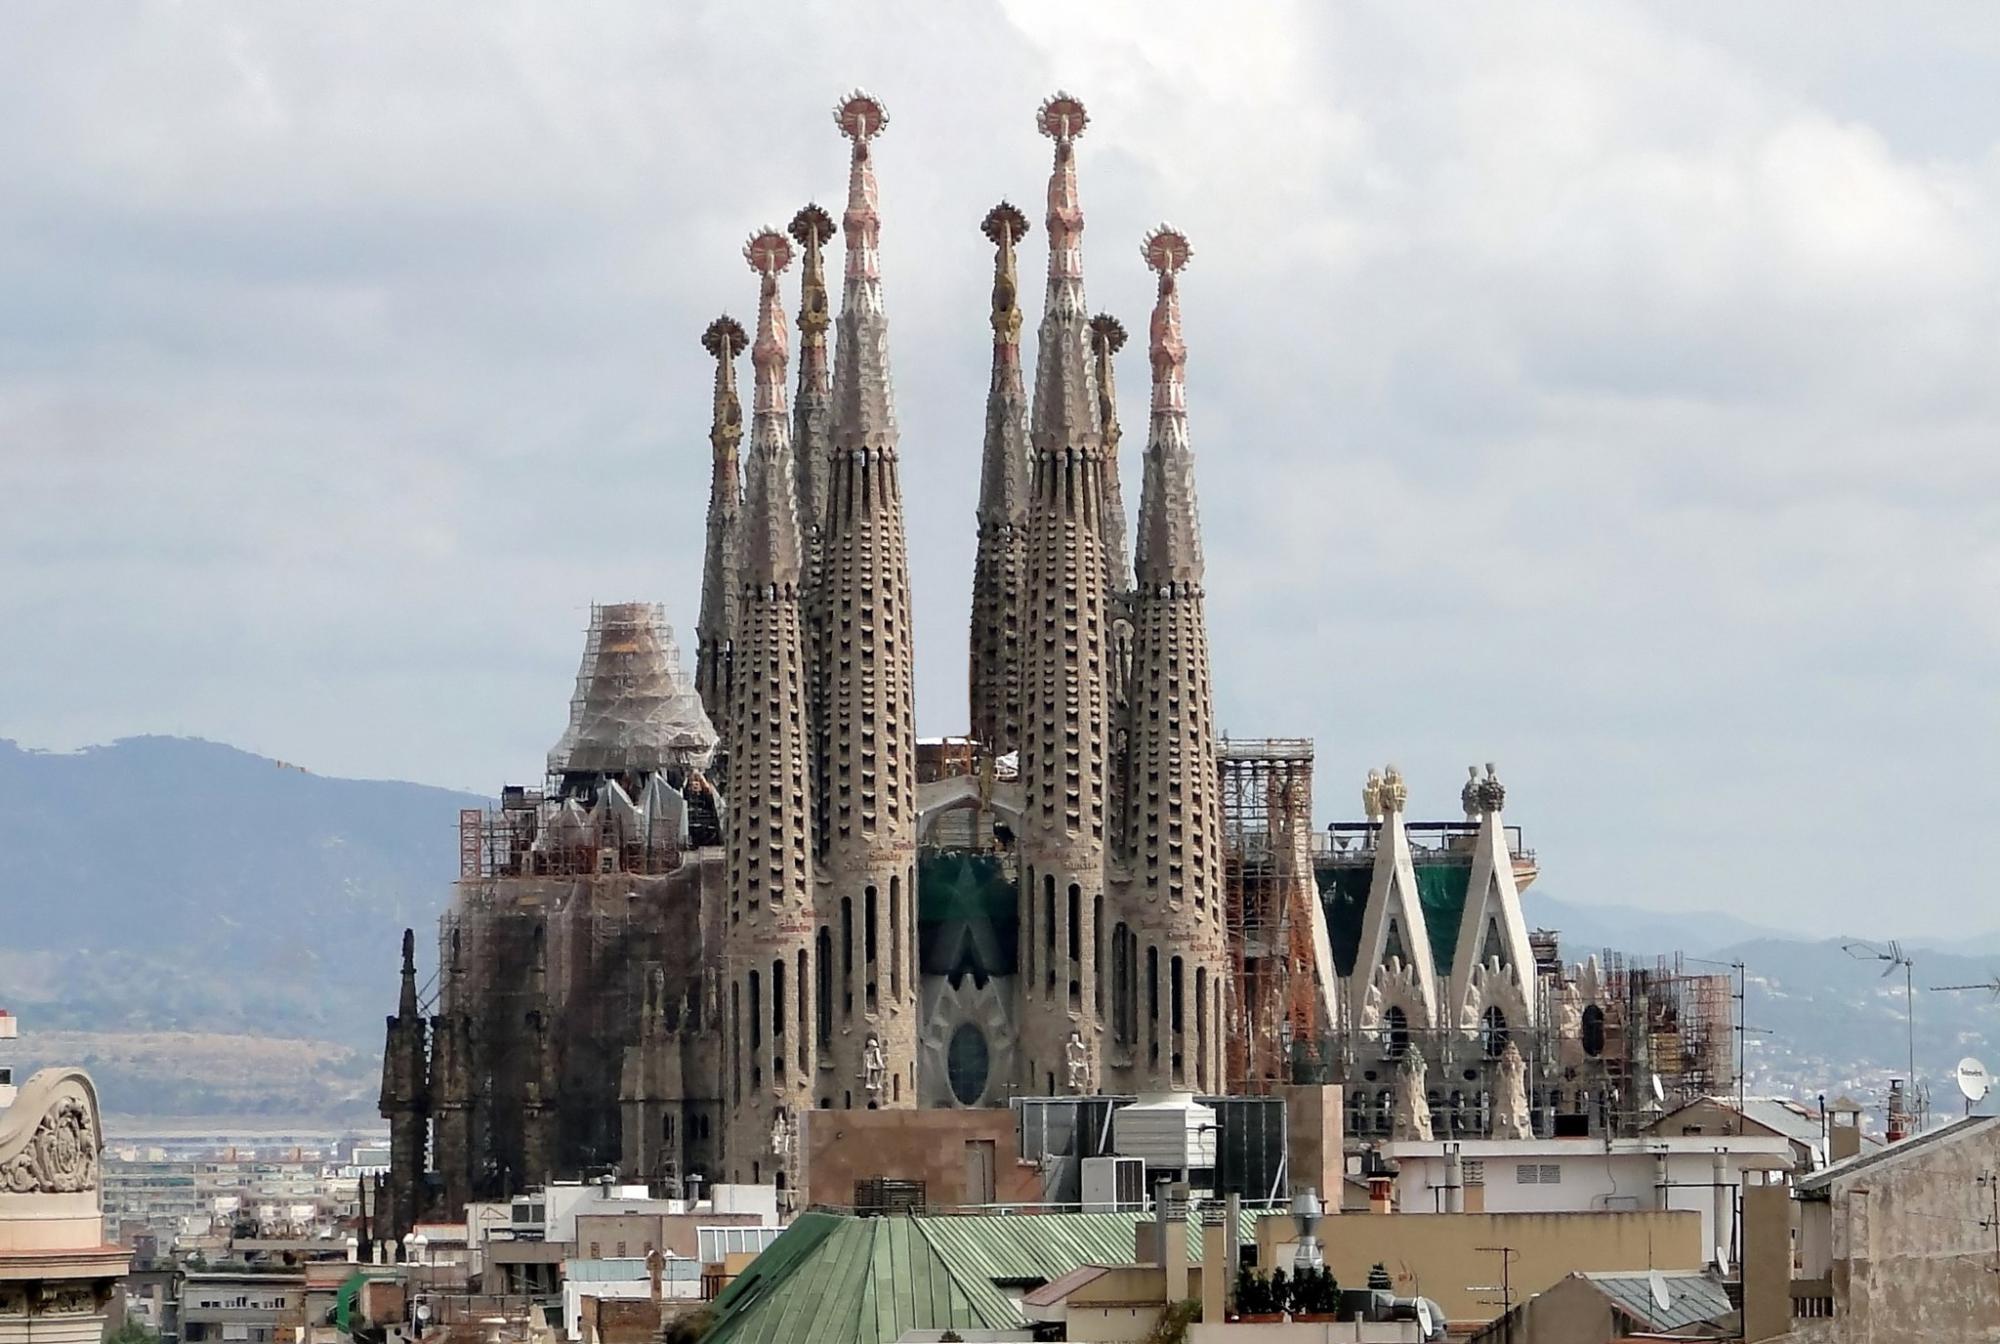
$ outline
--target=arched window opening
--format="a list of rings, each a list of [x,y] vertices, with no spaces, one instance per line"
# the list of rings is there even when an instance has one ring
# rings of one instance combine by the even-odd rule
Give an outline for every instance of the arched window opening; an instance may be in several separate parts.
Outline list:
[[[1581,1017],[1581,1044],[1585,1054],[1593,1058],[1601,1056],[1605,1047],[1605,1014],[1600,1006],[1591,1003],[1584,1010]]]
[[[1409,1049],[1410,1035],[1407,1014],[1401,1006],[1391,1006],[1384,1015],[1382,1025],[1382,1049],[1387,1058],[1400,1059]]]
[[[1488,1059],[1497,1059],[1505,1052],[1509,1039],[1508,1025],[1504,1014],[1498,1006],[1489,1006],[1481,1017],[1481,1040],[1483,1052]]]

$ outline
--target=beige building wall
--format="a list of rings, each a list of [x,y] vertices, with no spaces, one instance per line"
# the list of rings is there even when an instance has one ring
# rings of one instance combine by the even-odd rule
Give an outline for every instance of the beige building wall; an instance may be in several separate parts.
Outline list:
[[[694,1214],[579,1214],[576,1219],[575,1254],[580,1258],[640,1258],[656,1248],[673,1257],[692,1258],[697,1255],[699,1227],[761,1226],[763,1219],[757,1214],[703,1212]]]
[[[1809,1227],[1817,1217],[1830,1222],[1832,1319],[1814,1322],[1796,1321],[1787,1339],[1845,1344],[1896,1344],[2000,1337],[2000,1294],[1994,1270],[2000,1262],[1992,1229],[1981,1224],[1994,1218],[1994,1173],[2000,1170],[2000,1125],[1987,1123],[1958,1138],[1930,1139],[1906,1155],[1873,1162],[1832,1183],[1825,1203],[1801,1202],[1802,1221]]]
[[[1512,1302],[1518,1304],[1575,1271],[1695,1270],[1703,1267],[1700,1216],[1690,1211],[1648,1212],[1382,1215],[1342,1216],[1323,1220],[1318,1229],[1326,1262],[1343,1288],[1365,1287],[1370,1267],[1380,1261],[1392,1276],[1396,1294],[1433,1298],[1453,1322],[1483,1323],[1502,1314],[1501,1294],[1485,1287],[1502,1283],[1501,1255],[1485,1248],[1512,1248],[1507,1278]],[[1257,1223],[1259,1267],[1291,1267],[1297,1224],[1289,1216],[1273,1216]]]
[[[1006,1109],[929,1109],[914,1111],[813,1110],[801,1115],[799,1132],[801,1208],[816,1204],[843,1207],[853,1204],[856,1182],[877,1178],[923,1181],[928,1206],[943,1209],[986,1203],[1030,1203],[1042,1199],[1041,1177],[1033,1164],[1020,1161],[1013,1112]],[[990,1170],[991,1190],[976,1188]]]

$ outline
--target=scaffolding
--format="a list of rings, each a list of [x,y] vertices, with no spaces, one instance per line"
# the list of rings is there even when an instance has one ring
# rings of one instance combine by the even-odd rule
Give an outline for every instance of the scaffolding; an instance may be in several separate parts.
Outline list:
[[[1263,1092],[1293,1076],[1296,1052],[1311,1054],[1331,1023],[1325,1021],[1313,935],[1313,904],[1319,899],[1312,866],[1314,830],[1311,818],[1314,744],[1309,738],[1223,739],[1217,751],[1223,834],[1226,924],[1235,990],[1231,1000],[1226,1067],[1231,1091]]]
[[[1650,1109],[1670,1106],[1709,1095],[1734,1082],[1732,1001],[1733,988],[1728,974],[1688,972],[1680,953],[1643,960],[1608,950],[1601,954],[1603,997],[1607,1004],[1603,1048],[1604,1080],[1617,1102],[1621,1122],[1634,1122]]]

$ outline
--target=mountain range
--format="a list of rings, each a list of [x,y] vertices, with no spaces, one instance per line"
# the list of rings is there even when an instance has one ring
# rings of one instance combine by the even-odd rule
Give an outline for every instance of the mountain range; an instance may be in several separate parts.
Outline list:
[[[383,1017],[394,1005],[399,931],[415,926],[421,956],[452,888],[458,810],[486,805],[480,796],[401,782],[336,779],[202,740],[142,736],[72,753],[34,752],[0,740],[0,852],[8,856],[0,937],[0,1004],[24,1017],[16,1063],[80,1062],[92,1070],[113,1120],[208,1117],[373,1127]],[[1844,951],[1842,937],[1808,938],[1710,910],[1656,911],[1559,898],[1535,887],[1523,899],[1529,925],[1558,929],[1567,961],[1606,947],[1645,956],[1672,952],[1747,968],[1747,1052],[1751,1090],[1873,1098],[1908,1069],[1903,977],[1896,966]],[[1929,985],[1986,983],[2000,970],[2000,933],[1939,947],[1913,943],[1918,1074],[1944,1093],[1958,1057],[1986,1053],[2000,1030],[2000,1006],[1989,992],[1934,992]]]

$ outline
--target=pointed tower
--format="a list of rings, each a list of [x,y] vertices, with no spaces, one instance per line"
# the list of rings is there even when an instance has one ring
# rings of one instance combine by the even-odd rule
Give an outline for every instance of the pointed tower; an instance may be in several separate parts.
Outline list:
[[[1489,1058],[1499,1058],[1512,1031],[1529,1031],[1535,1024],[1534,965],[1502,814],[1506,791],[1490,762],[1482,780],[1474,769],[1463,794],[1468,818],[1478,825],[1465,904],[1454,948],[1447,1002],[1456,1027],[1477,1034]]]
[[[425,1020],[420,1010],[414,955],[414,930],[406,929],[403,934],[398,1013],[388,1017],[379,1110],[390,1123],[391,1143],[388,1197],[378,1213],[384,1237],[399,1238],[423,1215],[420,1193],[427,1164],[427,1132],[429,1117],[428,1056]]]
[[[1431,942],[1417,884],[1412,851],[1404,825],[1407,785],[1393,764],[1380,773],[1371,771],[1362,794],[1368,819],[1376,824],[1374,863],[1351,985],[1351,1022],[1365,1036],[1375,1032],[1383,1055],[1396,1056],[1413,1047],[1428,1048],[1432,1030],[1439,1025],[1436,978]]]
[[[1072,1086],[1093,1092],[1103,1085],[1102,1048],[1108,737],[1103,452],[1100,413],[1082,272],[1083,217],[1077,190],[1075,143],[1088,122],[1081,101],[1059,92],[1041,105],[1036,124],[1056,145],[1047,209],[1049,264],[1045,308],[1039,331],[1031,430],[1034,472],[1028,511],[1022,633],[1020,773],[1026,800],[1020,831],[1020,962],[1022,1090],[1030,1096]]]
[[[881,103],[858,90],[836,108],[835,120],[852,145],[848,200],[844,215],[845,279],[837,330],[832,461],[823,542],[822,628],[816,677],[827,687],[818,796],[820,1001],[834,1010],[820,1029],[829,1070],[816,1083],[818,1100],[834,1105],[911,1106],[917,1101],[914,1072],[917,1006],[913,653],[905,531],[897,463],[898,443],[878,251],[880,224],[871,144],[889,119]]]
[[[1107,591],[1115,597],[1130,590],[1132,571],[1128,563],[1127,522],[1120,481],[1119,452],[1122,435],[1117,413],[1114,358],[1128,338],[1122,322],[1107,312],[1092,317],[1090,325],[1093,363],[1103,437],[1105,513],[1104,522]]]
[[[792,247],[783,234],[768,228],[753,236],[744,250],[762,288],[753,358],[756,380],[744,521],[739,638],[732,695],[736,715],[729,766],[727,961],[724,1162],[732,1180],[756,1183],[777,1178],[779,1165],[770,1143],[774,1117],[812,1105],[814,1028],[808,983],[814,919],[810,816],[810,743],[806,715],[807,662],[801,605],[802,549],[786,404],[788,341],[777,278],[792,262]]]
[[[1160,281],[1150,329],[1152,410],[1139,524],[1141,563],[1133,596],[1134,641],[1130,696],[1127,862],[1132,878],[1114,943],[1137,951],[1138,977],[1120,976],[1122,1021],[1143,1021],[1143,1042],[1134,1043],[1131,1083],[1137,1090],[1221,1090],[1227,972],[1221,831],[1200,534],[1185,398],[1186,349],[1182,338],[1178,277],[1192,255],[1185,236],[1165,225],[1146,235],[1141,253]]]
[[[738,576],[740,497],[738,449],[742,434],[741,408],[734,380],[734,361],[748,343],[741,325],[726,315],[713,320],[704,333],[703,344],[716,361],[711,430],[712,469],[707,521],[702,597],[697,630],[697,687],[703,707],[712,722],[720,728],[728,724],[729,666],[735,631]]]
[[[807,690],[808,728],[816,759],[824,751],[822,728],[829,696],[819,662],[824,646],[824,528],[832,460],[833,396],[827,333],[832,319],[824,272],[824,245],[837,234],[831,214],[814,202],[796,212],[787,230],[802,250],[803,268],[798,324],[800,344],[792,444],[795,467],[795,497],[804,549],[801,599],[806,653],[811,670]]]
[[[1028,222],[1019,209],[1004,201],[987,214],[981,228],[996,247],[991,319],[993,350],[984,439],[970,633],[970,732],[996,756],[1017,749],[1020,729],[1020,605],[1025,566],[1026,517],[1030,470],[1027,403],[1020,362],[1022,315],[1019,307],[1015,256],[1017,243],[1028,233]]]
[[[827,334],[832,319],[824,275],[823,248],[838,232],[829,212],[814,202],[796,212],[787,230],[802,252],[802,286],[797,323],[800,339],[792,444],[795,462],[797,504],[805,547],[804,569],[805,587],[809,593],[816,587],[821,568],[822,535],[832,457],[833,396]]]
[[[454,920],[440,967],[438,1012],[431,1017],[431,1083],[434,1124],[433,1170],[438,1174],[443,1198],[439,1212],[448,1217],[458,1216],[472,1196],[472,1114],[474,1102],[474,1066],[471,1017],[455,1007],[463,994],[464,973],[459,930]]]

